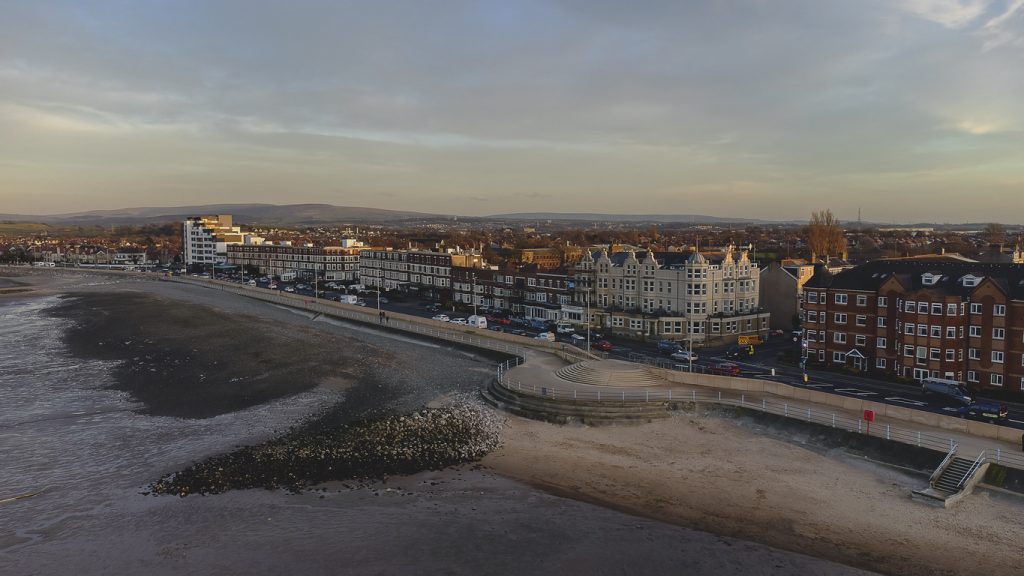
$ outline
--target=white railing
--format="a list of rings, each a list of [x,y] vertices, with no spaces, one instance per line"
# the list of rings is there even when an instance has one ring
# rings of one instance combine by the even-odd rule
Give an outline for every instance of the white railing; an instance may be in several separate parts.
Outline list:
[[[958,447],[958,441],[953,438],[885,424],[868,425],[864,420],[835,412],[826,412],[788,402],[753,398],[747,395],[721,391],[675,388],[611,390],[545,387],[519,381],[513,378],[507,368],[498,374],[498,383],[513,392],[553,400],[599,402],[677,402],[710,403],[728,406],[733,406],[857,433],[868,436],[948,453],[947,460]],[[1024,455],[1007,452],[998,448],[990,448],[983,453],[984,461],[1024,470]]]
[[[958,448],[958,444],[953,444],[946,456],[943,460],[936,468],[929,479],[929,484],[933,486],[938,479],[945,468],[954,458]]]

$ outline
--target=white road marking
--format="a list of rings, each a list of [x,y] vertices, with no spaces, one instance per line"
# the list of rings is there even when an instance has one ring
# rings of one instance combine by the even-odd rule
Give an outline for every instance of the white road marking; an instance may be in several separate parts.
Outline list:
[[[867,391],[854,388],[836,388],[834,391],[859,396],[878,395],[876,392]]]
[[[897,402],[909,404],[917,406],[923,406],[927,405],[925,402],[897,397],[886,397],[885,400],[893,402]]]
[[[1012,419],[1008,419],[1009,423],[1010,422],[1021,424],[1024,424],[1024,421],[1016,420]]]

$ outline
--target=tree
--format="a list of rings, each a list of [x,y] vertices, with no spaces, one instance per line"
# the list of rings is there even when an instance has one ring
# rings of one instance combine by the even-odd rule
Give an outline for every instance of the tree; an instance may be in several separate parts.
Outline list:
[[[846,253],[847,243],[840,223],[829,209],[818,212],[813,212],[807,230],[807,244],[810,251],[812,261],[817,260],[820,255],[825,261],[831,256],[838,256]]]
[[[982,234],[988,243],[993,244],[1001,244],[1005,242],[1006,234],[1005,227],[1001,224],[997,223],[989,223],[984,227]]]

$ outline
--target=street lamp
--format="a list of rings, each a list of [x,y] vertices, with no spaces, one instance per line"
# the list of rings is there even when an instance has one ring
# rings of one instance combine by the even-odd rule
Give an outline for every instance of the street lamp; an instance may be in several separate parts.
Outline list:
[[[590,306],[589,302],[590,298],[590,290],[589,281],[585,292],[586,296],[586,317],[585,315],[587,333],[586,340],[586,351],[589,357],[591,350],[591,333]]]
[[[477,306],[475,294],[475,273],[472,273],[472,278],[471,297],[473,305],[473,315],[476,316],[477,314]]]

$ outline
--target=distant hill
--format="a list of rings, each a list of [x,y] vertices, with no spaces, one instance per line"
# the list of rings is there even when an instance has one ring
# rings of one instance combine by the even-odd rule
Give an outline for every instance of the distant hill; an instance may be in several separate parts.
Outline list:
[[[485,219],[506,220],[535,220],[609,222],[706,223],[725,223],[758,224],[769,222],[764,220],[685,214],[678,215],[666,214],[611,214],[589,213],[512,213],[510,214],[498,214],[485,217]]]
[[[30,222],[59,225],[98,226],[137,225],[182,220],[190,216],[221,214],[232,214],[236,223],[283,227],[393,222],[409,220],[444,219],[451,216],[361,207],[347,207],[324,204],[303,204],[283,205],[261,204],[215,204],[213,205],[169,207],[144,207],[113,210],[101,210],[53,215],[26,215],[0,214],[0,222]]]

